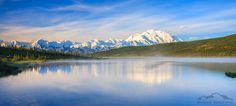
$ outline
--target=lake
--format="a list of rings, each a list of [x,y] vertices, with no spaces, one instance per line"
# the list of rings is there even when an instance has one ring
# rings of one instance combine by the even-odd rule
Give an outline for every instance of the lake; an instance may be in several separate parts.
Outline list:
[[[50,61],[43,64],[28,68],[19,74],[0,78],[0,106],[11,106],[18,105],[23,106],[27,105],[32,106],[103,106],[182,106],[236,106],[236,78],[226,77],[225,72],[236,72],[236,58],[195,58],[151,57],[147,57],[145,58],[114,58],[94,60],[72,60]]]

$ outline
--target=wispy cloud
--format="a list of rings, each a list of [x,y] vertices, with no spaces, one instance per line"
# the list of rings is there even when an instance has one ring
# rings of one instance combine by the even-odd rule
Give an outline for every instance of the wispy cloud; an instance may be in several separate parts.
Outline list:
[[[54,20],[58,23],[44,26],[18,25],[13,24],[15,23],[8,24],[4,24],[0,25],[0,35],[2,39],[10,40],[15,39],[27,41],[30,40],[35,40],[39,38],[44,38],[50,40],[56,40],[67,39],[77,41],[85,41],[93,39],[123,38],[125,38],[132,34],[141,32],[152,28],[169,32],[175,35],[185,37],[190,39],[193,38],[199,38],[208,37],[214,34],[219,34],[223,33],[227,34],[236,32],[236,9],[234,6],[230,6],[220,9],[216,11],[210,11],[202,6],[198,5],[169,9],[169,5],[163,4],[159,4],[154,7],[139,6],[130,5],[134,1],[114,4],[108,6],[104,5],[86,5],[79,2],[75,4],[63,6],[58,6],[53,8],[49,8],[46,10],[50,13],[59,12],[60,16],[51,18],[48,15],[48,22],[47,17],[43,18],[46,24]],[[80,11],[90,12],[91,14],[87,13],[85,17],[78,15],[72,12],[70,15],[66,14],[60,13],[66,11],[75,11],[79,13],[75,13],[80,15]],[[187,7],[195,7],[190,9],[186,10]],[[160,7],[156,9],[155,7]],[[130,10],[125,10],[128,8]],[[119,11],[117,10],[122,9]]]
[[[101,19],[93,20],[91,23],[91,20],[81,20],[70,22],[61,23],[57,25],[54,25],[46,27],[38,27],[16,26],[2,26],[2,28],[6,30],[0,33],[0,34],[8,36],[10,38],[9,36],[18,36],[18,40],[23,40],[33,36],[39,36],[43,38],[46,38],[50,40],[69,39],[73,38],[73,40],[78,40],[83,41],[81,40],[96,39],[118,38],[124,38],[131,34],[140,32],[140,30],[144,31],[144,29],[149,29],[154,27],[157,22],[158,22],[156,18],[151,16],[150,17],[140,18],[144,16],[142,15],[126,15],[128,14],[120,16],[114,17],[110,17]],[[159,17],[159,22],[160,22],[166,19],[160,19]],[[57,36],[59,37],[54,37]]]
[[[119,3],[114,4],[98,5],[91,5],[80,3],[82,2],[75,1],[75,4],[70,5],[60,6],[52,8],[44,8],[45,10],[54,11],[83,11],[95,13],[99,13],[113,11],[116,9],[122,8],[122,7],[127,5],[133,2],[132,0],[127,0],[127,1]]]
[[[93,6],[81,4],[74,4],[76,5],[72,5],[60,7],[50,9],[50,10],[57,11],[88,11],[92,12],[99,11],[100,12],[109,11],[113,10],[116,6]]]

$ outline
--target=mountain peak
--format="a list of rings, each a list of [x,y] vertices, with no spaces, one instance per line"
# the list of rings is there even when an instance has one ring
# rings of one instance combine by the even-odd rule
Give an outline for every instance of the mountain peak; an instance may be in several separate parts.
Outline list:
[[[155,32],[157,30],[151,29],[148,30],[144,32]]]
[[[42,41],[48,41],[42,38],[39,39],[35,41],[39,42]]]
[[[175,42],[179,40],[175,38],[177,37],[172,36],[170,33],[162,31],[158,31],[157,29],[157,31],[153,29],[150,29],[142,33],[131,35],[133,36],[128,37],[128,39],[125,39],[130,42],[134,45],[137,46],[139,45],[144,46],[155,44],[162,43],[166,43]]]
[[[156,30],[152,29],[147,30],[147,31],[129,36],[127,39],[114,39],[102,40],[98,40],[96,39],[85,42],[79,43],[81,42],[73,42],[68,40],[52,41],[48,41],[44,39],[41,38],[31,43],[30,43],[15,41],[8,43],[0,42],[0,45],[14,45],[20,47],[36,48],[37,49],[49,50],[65,52],[79,52],[83,54],[85,54],[103,51],[109,50],[115,48],[125,47],[130,46],[147,46],[162,43],[167,43],[179,41],[177,37],[172,36],[170,33]]]

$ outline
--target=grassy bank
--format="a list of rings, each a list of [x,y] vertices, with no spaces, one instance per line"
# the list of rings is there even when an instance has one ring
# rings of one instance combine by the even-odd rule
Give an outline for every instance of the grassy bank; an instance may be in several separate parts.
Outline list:
[[[120,48],[102,52],[93,54],[90,56],[101,57],[116,57],[145,56],[172,56],[189,57],[193,57],[212,56],[217,57],[232,56],[236,56],[236,34],[228,36],[217,38],[201,40],[184,42],[180,42],[170,43],[160,44],[149,46],[129,47]]]
[[[20,63],[6,62],[2,62],[1,60],[0,65],[0,77],[11,75],[15,75],[22,71],[21,69],[29,66],[29,63]]]
[[[47,60],[66,59],[83,59],[88,58],[90,57],[81,56],[80,54],[76,53],[64,53],[52,51],[35,50],[31,50],[22,48],[10,48],[0,47],[0,76],[13,75],[18,73],[21,72],[21,69],[32,65],[44,62]]]
[[[32,66],[36,64],[39,64],[45,62],[45,60],[29,60],[25,61],[14,61],[16,62],[9,61],[5,62],[7,61],[2,62],[4,61],[0,61],[0,77],[11,75],[15,75],[19,73],[25,68],[31,67]]]

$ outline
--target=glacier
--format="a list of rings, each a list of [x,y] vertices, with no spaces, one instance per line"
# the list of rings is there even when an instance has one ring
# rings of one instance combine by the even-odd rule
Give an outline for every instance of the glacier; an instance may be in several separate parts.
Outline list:
[[[162,31],[151,29],[142,33],[138,33],[130,36],[126,39],[119,39],[99,40],[92,40],[85,42],[73,42],[68,40],[54,41],[49,41],[42,39],[37,40],[33,42],[24,42],[13,40],[9,42],[7,41],[0,40],[0,46],[3,47],[21,47],[29,49],[43,50],[54,51],[70,53],[78,52],[81,54],[89,54],[108,50],[118,48],[130,46],[146,46],[158,44],[163,43],[179,42],[183,40],[175,36],[173,36],[169,33]]]

